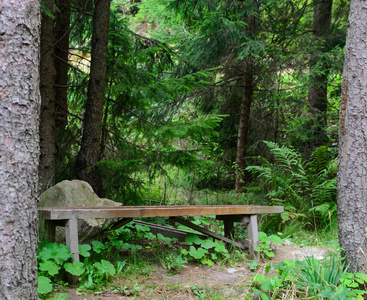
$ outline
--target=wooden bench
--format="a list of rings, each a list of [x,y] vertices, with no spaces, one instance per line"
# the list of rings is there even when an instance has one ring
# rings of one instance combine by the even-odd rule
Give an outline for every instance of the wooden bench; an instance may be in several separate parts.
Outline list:
[[[120,227],[130,222],[135,218],[156,217],[169,217],[173,221],[184,225],[207,235],[234,245],[240,248],[249,248],[250,255],[252,259],[259,259],[258,253],[254,249],[259,244],[258,233],[257,215],[262,214],[267,214],[282,213],[284,210],[282,206],[266,206],[244,205],[217,205],[213,206],[135,206],[105,207],[47,207],[39,208],[39,215],[45,222],[45,229],[49,242],[54,242],[56,226],[65,226],[66,244],[74,256],[73,261],[79,261],[79,244],[77,219],[88,219],[101,218],[105,219],[114,218],[123,218],[113,229]],[[224,224],[225,235],[224,236],[198,226],[182,218],[184,216],[207,216],[210,215],[215,215],[218,220],[222,220]],[[248,236],[248,240],[247,245],[234,241],[234,222],[239,222],[247,224]]]

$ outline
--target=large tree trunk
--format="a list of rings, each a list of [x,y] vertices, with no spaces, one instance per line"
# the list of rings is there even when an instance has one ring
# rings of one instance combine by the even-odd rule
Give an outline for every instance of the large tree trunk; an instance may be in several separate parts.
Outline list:
[[[248,137],[249,124],[250,118],[251,106],[253,95],[253,78],[254,80],[253,69],[254,64],[252,58],[248,58],[245,63],[244,82],[243,80],[244,85],[242,98],[241,105],[241,110],[240,117],[237,140],[236,171],[236,193],[244,192],[244,188],[246,183],[246,178],[245,174]]]
[[[106,82],[107,61],[108,53],[108,34],[109,26],[110,4],[110,0],[95,0],[95,5],[93,21],[92,53],[91,62],[90,78],[89,82],[85,116],[84,117],[83,132],[81,148],[78,154],[76,169],[78,178],[89,182],[100,197],[103,194],[102,185],[98,170],[94,165],[100,160],[101,135],[103,110]]]
[[[56,39],[55,54],[55,66],[57,74],[55,83],[56,97],[55,95],[56,107],[56,124],[57,131],[63,132],[67,123],[67,114],[68,108],[67,95],[68,73],[69,38],[71,9],[70,2],[69,0],[56,0],[56,4],[58,8],[58,11],[56,15],[55,26],[55,35]]]
[[[39,0],[27,0],[19,1],[1,0],[0,5],[0,99],[0,242],[0,299],[25,299],[29,300],[37,299],[37,238],[38,218],[37,214],[39,146],[39,110],[40,106],[39,83],[39,56],[40,44],[39,40],[40,14],[40,5]]]
[[[367,49],[366,24],[367,12],[367,2],[363,0],[356,0],[351,3],[347,34],[347,41],[345,49],[345,56],[340,113],[339,136],[338,177],[338,223],[340,248],[345,249],[346,263],[352,271],[366,272],[367,262],[366,258],[367,248],[367,133],[367,117],[366,113],[367,101],[367,61],[366,57]]]
[[[313,127],[314,132],[312,136],[314,147],[320,146],[328,140],[324,130],[327,124],[327,111],[328,103],[327,96],[328,74],[328,65],[323,60],[321,56],[326,49],[325,40],[326,35],[330,27],[331,21],[332,6],[333,0],[315,0],[313,27],[313,39],[318,44],[316,52],[318,54],[311,56],[310,69],[314,73],[310,75],[308,94],[308,100],[312,114],[315,118],[316,123]]]
[[[45,14],[42,14],[41,31],[41,51],[40,74],[41,107],[40,122],[40,126],[39,130],[40,134],[40,146],[41,152],[39,168],[39,181],[41,192],[54,185],[55,179],[56,144],[55,143],[55,92],[54,88],[56,73],[54,63],[54,45],[55,41],[53,31],[54,24],[53,19]],[[53,0],[45,0],[44,3],[51,12],[53,8]]]

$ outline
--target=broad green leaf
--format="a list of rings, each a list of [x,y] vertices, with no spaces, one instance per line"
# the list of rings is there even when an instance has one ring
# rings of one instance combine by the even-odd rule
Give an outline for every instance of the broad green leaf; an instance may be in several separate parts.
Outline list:
[[[271,235],[270,238],[271,242],[280,244],[284,242],[283,241],[279,236],[275,235]]]
[[[248,267],[249,265],[250,270],[254,270],[259,266],[256,260],[252,260],[252,262],[251,263],[247,263]]]
[[[45,271],[48,272],[49,275],[53,276],[59,273],[59,271],[61,267],[54,262],[54,261],[49,260],[47,261],[42,262],[39,264],[39,268],[41,271]]]
[[[209,267],[214,265],[214,261],[204,256],[201,260],[201,262],[204,266],[205,264],[209,266]]]
[[[258,232],[258,234],[259,240],[265,242],[270,241],[270,238],[263,232]]]
[[[261,286],[262,290],[266,292],[267,291],[269,291],[273,289],[274,288],[272,283],[270,279],[269,279],[265,281],[264,281]]]
[[[261,293],[260,296],[262,300],[269,300],[270,299],[265,293]]]
[[[149,226],[145,225],[136,224],[135,227],[138,232],[149,232],[150,230]]]
[[[185,236],[185,241],[188,245],[192,245],[193,243],[198,244],[200,245],[202,242],[202,240],[195,234],[190,233]]]
[[[191,246],[190,249],[189,254],[194,258],[198,260],[202,259],[208,252],[207,250],[200,247],[197,249],[193,246]]]
[[[81,244],[83,245],[79,245],[79,254],[84,257],[90,257],[90,253],[89,251],[91,250],[91,246],[87,244]]]
[[[68,247],[62,244],[52,243],[50,243],[40,250],[38,257],[41,260],[48,260],[53,259],[56,263],[61,264],[69,259],[73,257]]]
[[[96,253],[100,253],[102,250],[106,249],[106,247],[102,242],[98,241],[92,241],[93,252],[94,250]]]
[[[210,222],[204,218],[201,219],[202,224],[207,225],[205,226],[210,226]]]
[[[149,232],[146,232],[144,236],[146,238],[151,241],[155,240],[156,238],[156,237],[153,233]]]
[[[85,267],[83,263],[81,262],[75,261],[72,263],[68,263],[70,262],[65,263],[64,266],[65,270],[71,274],[77,276],[79,276],[84,273],[85,269]]]
[[[181,249],[180,252],[181,254],[185,256],[188,255],[189,252],[185,249]]]
[[[116,272],[115,267],[109,262],[105,260],[101,260],[100,264],[99,262],[98,262],[94,264],[97,269],[103,274],[105,274],[114,275]]]
[[[214,243],[212,238],[209,238],[207,239],[203,241],[202,240],[201,247],[202,247],[206,249],[210,249],[214,247],[215,247],[215,243]]]
[[[168,237],[163,236],[161,233],[158,233],[157,236],[158,240],[163,241],[169,243],[173,241],[174,240]]]
[[[266,251],[264,252],[266,255],[267,256],[270,258],[274,257],[276,255],[272,252],[270,251]]]
[[[53,298],[49,299],[52,300],[68,300],[68,298],[67,293],[61,293],[63,294],[58,294]]]
[[[46,294],[51,292],[53,288],[52,284],[50,279],[44,276],[38,276],[38,282],[37,293],[40,294]]]
[[[273,264],[268,264],[265,268],[265,274],[268,274],[271,269],[272,265]]]
[[[265,277],[264,275],[259,273],[259,274],[254,275],[252,278],[255,282],[259,282],[260,283],[264,282],[266,278]]]
[[[216,242],[215,245],[215,251],[218,253],[228,253],[228,251],[225,246],[224,244]]]

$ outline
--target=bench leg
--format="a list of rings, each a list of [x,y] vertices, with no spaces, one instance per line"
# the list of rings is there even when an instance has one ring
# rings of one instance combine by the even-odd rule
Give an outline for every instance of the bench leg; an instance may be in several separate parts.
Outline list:
[[[53,243],[55,242],[55,238],[56,224],[54,221],[48,220],[44,220],[44,236],[43,238],[49,243]]]
[[[250,259],[255,259],[253,260],[259,261],[260,257],[259,252],[255,251],[254,252],[254,248],[259,246],[258,230],[257,221],[257,215],[251,215],[250,218],[250,220],[248,224],[248,231],[249,247]]]
[[[232,219],[226,218],[227,219],[223,220],[224,228],[225,237],[230,238],[228,239],[234,240],[234,223]]]
[[[79,261],[79,249],[78,234],[78,230],[77,219],[74,218],[72,219],[67,220],[65,228],[66,244],[69,247],[70,251],[74,256],[72,259],[73,263],[75,261]],[[70,274],[68,277],[70,283],[75,284],[78,282],[78,277]]]

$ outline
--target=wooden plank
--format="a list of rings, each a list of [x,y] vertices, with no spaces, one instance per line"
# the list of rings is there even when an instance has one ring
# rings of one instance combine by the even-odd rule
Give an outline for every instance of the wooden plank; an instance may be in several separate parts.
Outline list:
[[[192,233],[187,231],[175,228],[169,227],[162,225],[155,224],[134,220],[134,224],[144,225],[148,226],[150,228],[150,232],[157,236],[159,233],[166,237],[173,238],[174,238],[181,242],[185,242],[185,238],[187,234]],[[207,239],[208,235],[201,234],[197,234],[199,238],[203,239]]]
[[[216,206],[141,206],[103,207],[47,207],[39,208],[40,215],[41,213],[44,219],[55,220],[75,218],[78,219],[101,218],[133,218],[156,217],[167,217],[190,216],[217,215],[244,215],[263,214],[280,213],[284,211],[283,206],[259,206],[237,205],[220,205]]]
[[[259,246],[258,230],[257,219],[257,215],[251,215],[250,217],[250,221],[248,224],[248,231],[249,249],[250,259],[255,259],[253,260],[259,261],[260,257],[259,252],[255,251],[254,252],[254,248]]]
[[[69,248],[70,249],[70,253],[74,255],[72,259],[73,263],[75,261],[79,261],[79,251],[78,232],[78,228],[77,219],[73,218],[68,220],[67,220],[65,228],[66,244]],[[68,279],[70,283],[75,284],[78,282],[78,276],[75,276],[70,274],[69,276],[68,274]]]
[[[186,220],[179,217],[172,217],[171,219],[176,222],[193,229],[204,234],[212,237],[216,239],[221,240],[225,242],[233,245],[239,248],[244,249],[245,249],[245,246],[244,245],[233,240],[211,231],[194,224]]]

